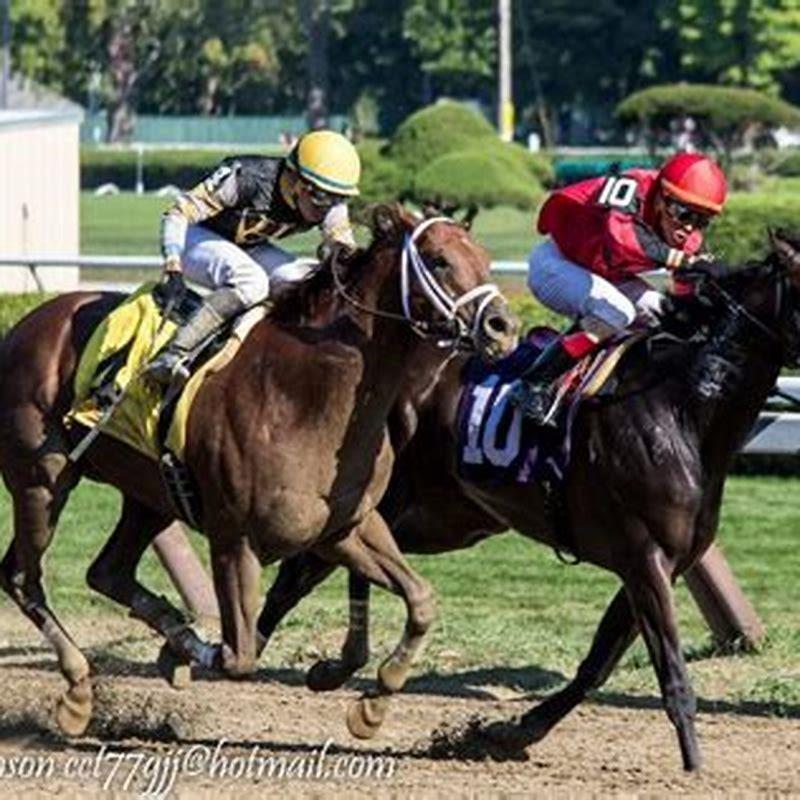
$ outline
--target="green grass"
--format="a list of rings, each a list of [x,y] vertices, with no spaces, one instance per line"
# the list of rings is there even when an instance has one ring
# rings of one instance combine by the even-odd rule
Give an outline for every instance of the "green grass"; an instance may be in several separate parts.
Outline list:
[[[563,566],[549,549],[507,533],[466,551],[410,560],[436,587],[440,612],[419,669],[441,672],[497,667],[503,669],[507,680],[528,685],[551,685],[572,673],[589,644],[596,625],[617,584],[614,577],[590,566]],[[702,698],[728,702],[757,701],[775,713],[796,713],[800,700],[800,673],[795,669],[800,655],[800,561],[797,537],[800,514],[800,479],[731,477],[726,494],[720,540],[744,590],[768,627],[769,641],[758,654],[692,662],[690,668]],[[85,483],[78,488],[64,514],[46,564],[46,584],[55,608],[70,617],[88,612],[111,611],[116,607],[93,594],[84,584],[83,574],[114,524],[119,504],[115,491]],[[345,576],[338,574],[308,598],[280,629],[268,656],[268,664],[305,664],[313,651],[333,652],[346,624]],[[403,620],[402,604],[396,599],[376,590],[373,594],[373,648],[385,654],[399,635]],[[625,658],[609,686],[613,692],[657,692],[644,648],[639,642]],[[678,595],[683,645],[689,651],[707,651],[709,633],[682,584]],[[138,575],[155,590],[174,595],[155,557],[148,553]],[[0,491],[0,539],[9,541],[11,520],[8,496]],[[204,559],[208,548],[203,540],[192,535]],[[265,586],[274,574],[274,568],[266,569]],[[130,621],[133,634],[138,623]]]

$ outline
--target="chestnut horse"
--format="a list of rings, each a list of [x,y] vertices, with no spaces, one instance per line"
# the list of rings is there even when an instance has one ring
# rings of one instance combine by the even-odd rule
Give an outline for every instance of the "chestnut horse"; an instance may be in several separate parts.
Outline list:
[[[572,551],[580,558],[618,574],[623,584],[603,616],[590,650],[572,682],[512,724],[496,724],[483,731],[485,745],[495,753],[515,752],[540,739],[593,689],[600,687],[638,633],[642,632],[658,678],[666,712],[676,728],[685,769],[694,770],[701,764],[694,723],[696,703],[679,641],[671,584],[707,550],[716,532],[725,476],[734,456],[754,422],[782,366],[797,360],[800,337],[800,240],[775,236],[768,259],[719,281],[703,280],[697,290],[711,307],[702,309],[706,330],[686,342],[669,344],[651,360],[644,345],[632,351],[620,370],[621,386],[610,401],[584,403],[575,421],[571,463],[564,487]],[[456,411],[463,388],[464,358],[450,363],[433,390],[403,397],[396,410],[398,425],[392,436],[399,453],[389,490],[379,508],[405,552],[433,553],[462,548],[510,528],[553,547],[565,546],[554,531],[542,486],[534,484],[483,485],[466,483],[457,473]],[[351,614],[349,631],[339,659],[317,663],[307,677],[312,689],[330,689],[340,685],[367,661],[367,585],[350,573]],[[261,648],[280,620],[327,572],[302,555],[283,563],[258,621]]]
[[[231,362],[204,382],[189,413],[185,458],[202,498],[201,530],[209,539],[214,582],[222,617],[223,645],[213,646],[201,641],[178,610],[135,580],[136,565],[154,536],[177,517],[155,462],[102,433],[75,465],[67,457],[78,437],[62,421],[71,404],[75,369],[90,332],[121,297],[90,293],[65,294],[45,304],[18,323],[0,344],[0,470],[14,502],[14,537],[0,567],[0,584],[53,645],[69,687],[60,700],[56,720],[66,733],[82,734],[91,716],[92,696],[88,661],[46,603],[40,564],[68,495],[82,476],[114,485],[124,495],[121,519],[87,575],[91,587],[121,604],[161,634],[177,656],[238,677],[255,669],[260,566],[307,549],[323,561],[341,565],[402,597],[408,610],[405,631],[396,651],[380,666],[376,691],[356,702],[347,716],[352,729],[377,728],[387,709],[389,696],[401,688],[434,612],[430,587],[406,564],[377,508],[390,476],[393,459],[385,420],[407,380],[432,381],[440,365],[462,345],[490,358],[508,352],[516,344],[516,322],[495,286],[485,283],[490,264],[487,252],[473,241],[464,227],[446,218],[420,219],[396,205],[375,210],[371,247],[342,264],[335,258],[302,289],[305,318],[314,318],[315,327],[291,324],[281,308],[254,327]],[[437,358],[420,358],[430,339],[437,341]]]

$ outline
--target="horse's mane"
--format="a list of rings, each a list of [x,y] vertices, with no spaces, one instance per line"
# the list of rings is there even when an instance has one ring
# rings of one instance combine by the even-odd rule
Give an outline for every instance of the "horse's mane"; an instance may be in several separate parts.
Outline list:
[[[697,298],[691,297],[677,303],[665,317],[663,324],[629,351],[620,366],[621,394],[625,394],[638,384],[641,389],[674,379],[684,383],[693,383],[701,363],[712,350],[719,350],[748,323],[730,312],[727,306],[711,307]],[[766,281],[774,279],[781,266],[773,249],[761,260],[750,260],[740,265],[727,266],[725,274],[713,283],[737,300],[759,280]]]
[[[334,267],[341,283],[348,287],[359,276],[362,270],[374,261],[379,251],[388,247],[400,247],[403,235],[413,219],[410,213],[398,203],[390,204],[378,204],[368,207],[358,218],[370,231],[370,242],[366,247],[344,256],[339,248],[332,247],[315,270],[305,279],[282,286],[275,298],[270,318],[276,321],[296,323],[310,322],[333,298],[335,290],[333,272]]]

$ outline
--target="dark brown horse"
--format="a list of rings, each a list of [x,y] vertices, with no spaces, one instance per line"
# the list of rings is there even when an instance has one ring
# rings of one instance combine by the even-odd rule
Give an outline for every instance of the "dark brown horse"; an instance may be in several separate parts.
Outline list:
[[[232,361],[203,383],[189,415],[185,456],[202,498],[201,528],[210,543],[214,581],[222,616],[223,646],[209,646],[197,637],[178,610],[140,584],[134,573],[151,538],[177,517],[155,463],[117,441],[102,434],[76,465],[66,457],[77,437],[62,422],[72,400],[73,377],[81,351],[94,327],[120,297],[85,293],[63,295],[37,309],[14,328],[0,345],[0,468],[14,503],[14,538],[0,566],[0,584],[56,648],[61,670],[70,685],[59,703],[57,720],[64,731],[79,735],[89,722],[92,701],[88,662],[45,602],[40,563],[68,494],[83,475],[115,485],[124,496],[122,515],[111,537],[90,568],[87,580],[93,588],[118,602],[163,635],[175,654],[237,677],[255,669],[260,565],[309,549],[320,560],[341,565],[404,598],[408,621],[399,647],[380,668],[377,691],[352,707],[347,720],[355,731],[379,726],[391,695],[402,687],[413,657],[432,619],[433,607],[430,587],[407,565],[376,507],[388,483],[393,460],[385,421],[407,379],[433,381],[437,367],[462,343],[485,356],[496,357],[515,346],[517,325],[495,287],[486,284],[490,259],[462,226],[442,218],[421,220],[399,207],[382,207],[375,212],[371,247],[345,264],[334,261],[303,290],[303,313],[316,327],[280,322],[289,313],[284,309],[255,326]],[[435,359],[420,356],[431,338],[441,344]]]
[[[756,418],[782,365],[797,360],[800,335],[800,242],[775,237],[770,258],[722,281],[704,283],[698,292],[712,307],[701,311],[708,320],[704,335],[669,345],[650,358],[644,345],[631,353],[621,369],[621,386],[610,401],[584,404],[576,420],[571,463],[564,486],[572,551],[580,558],[616,573],[624,583],[603,616],[590,651],[572,682],[513,724],[497,724],[484,731],[487,748],[516,751],[540,739],[588,694],[603,683],[639,631],[643,634],[660,684],[664,706],[677,731],[685,769],[695,769],[701,764],[694,724],[696,703],[678,639],[672,585],[708,548],[716,532],[725,476],[733,457]],[[463,388],[463,358],[450,363],[435,387],[398,403],[394,441],[400,451],[389,489],[380,507],[403,551],[432,553],[461,548],[509,528],[554,547],[565,546],[554,530],[541,485],[533,484],[484,485],[462,481],[457,470],[456,410]],[[318,662],[307,677],[312,688],[329,689],[340,685],[367,660],[367,585],[350,574],[351,622],[340,660]],[[316,562],[301,556],[284,563],[259,619],[260,645],[264,645],[282,616],[326,573]]]

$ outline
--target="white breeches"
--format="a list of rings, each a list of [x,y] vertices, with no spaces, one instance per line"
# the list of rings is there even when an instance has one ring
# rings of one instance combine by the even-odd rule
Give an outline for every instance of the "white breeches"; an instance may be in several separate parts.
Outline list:
[[[317,260],[297,258],[279,247],[268,243],[245,249],[199,225],[190,225],[187,231],[186,242],[182,257],[184,274],[189,279],[211,289],[225,287],[234,288],[248,307],[263,301],[269,294],[271,281],[278,283],[301,280],[316,268]]]
[[[629,278],[619,284],[615,284],[566,258],[553,241],[548,239],[534,248],[529,256],[528,285],[534,296],[547,307],[568,317],[580,319],[583,329],[602,339],[606,338],[627,327],[638,317],[650,319],[659,313],[663,296],[645,281],[636,277]]]

